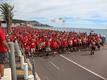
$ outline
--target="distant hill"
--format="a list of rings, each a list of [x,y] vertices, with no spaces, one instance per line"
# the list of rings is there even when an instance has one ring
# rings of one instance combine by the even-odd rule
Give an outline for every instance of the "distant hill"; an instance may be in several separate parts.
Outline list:
[[[31,23],[29,22],[40,23],[37,21],[29,21],[17,19],[13,19],[13,23]]]
[[[41,22],[36,21],[32,20],[34,21],[29,21],[17,19],[13,19],[13,23],[29,23],[33,25],[34,26],[38,26],[45,27],[43,26],[48,27],[52,27],[52,26],[45,24],[39,23]]]

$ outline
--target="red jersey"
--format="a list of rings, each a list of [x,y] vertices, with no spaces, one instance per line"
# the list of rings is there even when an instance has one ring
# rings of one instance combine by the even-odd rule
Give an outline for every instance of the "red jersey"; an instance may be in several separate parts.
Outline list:
[[[63,46],[66,47],[68,47],[68,43],[67,40],[64,40],[63,42]]]
[[[73,45],[73,40],[69,40],[68,43],[70,46]]]
[[[57,40],[58,45],[61,46],[61,41],[59,40]]]
[[[10,36],[10,41],[14,41],[15,40],[15,36],[13,35]]]
[[[30,51],[30,47],[28,45],[25,47],[25,51],[26,53]]]
[[[30,47],[33,48],[37,47],[36,46],[35,42],[32,42]]]
[[[77,43],[77,39],[74,39],[73,42],[75,45]]]
[[[51,45],[50,41],[46,41],[45,44],[46,47],[50,47]]]
[[[55,49],[59,47],[58,43],[56,41],[52,43],[54,44],[51,46]]]
[[[0,52],[6,52],[8,50],[3,46],[2,42],[6,40],[6,37],[4,32],[1,28],[0,30]]]

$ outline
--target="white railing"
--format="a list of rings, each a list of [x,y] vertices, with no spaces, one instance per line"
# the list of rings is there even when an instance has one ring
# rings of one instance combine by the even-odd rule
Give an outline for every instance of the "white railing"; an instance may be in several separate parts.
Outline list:
[[[28,68],[30,64],[29,65],[29,60],[26,58],[24,54],[21,53],[24,53],[20,47],[17,40],[16,42],[15,40],[15,46],[18,56],[20,59],[21,68],[24,72],[24,79],[27,80],[34,80],[34,76],[33,75],[29,75],[28,72]],[[31,66],[29,67],[31,68]],[[33,69],[31,69],[31,70],[32,70]]]

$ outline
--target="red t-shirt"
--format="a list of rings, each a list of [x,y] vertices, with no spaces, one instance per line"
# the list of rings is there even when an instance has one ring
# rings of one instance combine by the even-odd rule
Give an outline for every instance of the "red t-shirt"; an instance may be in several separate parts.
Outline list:
[[[59,47],[58,43],[56,41],[52,43],[54,44],[51,46],[55,49]]]
[[[25,46],[25,53],[28,53],[30,51],[30,47],[28,46],[29,45]]]
[[[68,42],[68,43],[70,46],[73,45],[73,40],[70,39]]]
[[[75,45],[77,43],[77,39],[74,39],[73,42]]]
[[[36,48],[36,46],[35,42],[32,42],[30,47],[32,48]]]
[[[66,47],[68,47],[68,43],[67,40],[64,40],[63,42],[63,46]]]
[[[15,37],[16,36],[12,35],[10,37],[10,41],[14,41]]]
[[[51,45],[50,41],[46,41],[45,44],[46,47],[50,47]]]
[[[4,32],[1,28],[0,31],[0,52],[6,52],[7,51],[6,47],[4,47],[2,42],[6,40],[6,37]]]
[[[57,40],[58,45],[61,46],[61,41],[59,40]]]

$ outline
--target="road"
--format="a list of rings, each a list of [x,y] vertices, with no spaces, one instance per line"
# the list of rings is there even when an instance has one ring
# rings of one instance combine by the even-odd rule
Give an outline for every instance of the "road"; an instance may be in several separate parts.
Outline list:
[[[107,46],[105,45],[106,46],[102,47],[100,51],[96,51],[95,54],[96,55],[89,55],[89,51],[87,51],[73,52],[69,54],[65,54],[57,55],[53,57],[54,56],[44,57],[36,57],[34,58],[36,66],[36,71],[40,79],[41,80],[107,80],[106,77],[107,79],[107,62],[106,64],[107,58]]]

